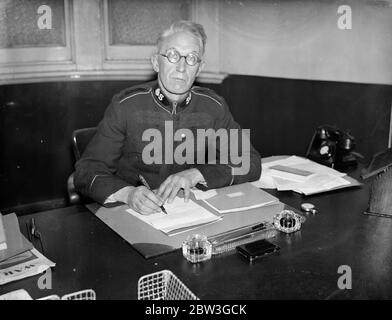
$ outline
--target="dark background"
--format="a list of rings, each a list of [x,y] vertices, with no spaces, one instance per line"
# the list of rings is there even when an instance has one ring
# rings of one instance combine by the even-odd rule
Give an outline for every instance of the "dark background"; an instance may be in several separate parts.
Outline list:
[[[20,214],[67,205],[66,188],[67,177],[72,173],[74,161],[71,146],[71,135],[73,130],[97,125],[112,97],[117,92],[141,81],[72,81],[7,85],[0,86],[0,210],[4,213],[15,211]],[[299,80],[250,76],[231,75],[220,84],[202,84],[213,89],[226,99],[235,118],[243,128],[250,128],[252,143],[263,157],[272,155],[287,154],[304,155],[316,127],[323,124],[335,125],[340,129],[349,130],[356,139],[356,150],[364,155],[369,160],[372,155],[387,148],[388,141],[392,95],[392,86],[323,81]]]

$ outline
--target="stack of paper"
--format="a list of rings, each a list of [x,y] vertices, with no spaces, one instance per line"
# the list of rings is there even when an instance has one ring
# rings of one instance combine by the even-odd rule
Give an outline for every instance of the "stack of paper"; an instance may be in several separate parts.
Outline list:
[[[220,217],[215,215],[191,200],[185,202],[183,198],[176,197],[171,204],[167,203],[164,204],[167,214],[161,212],[148,215],[143,215],[131,209],[127,209],[127,212],[155,228],[169,235],[169,236],[183,232],[185,232],[202,225],[209,223],[215,222],[221,219]]]
[[[1,262],[21,253],[32,249],[33,247],[31,243],[21,234],[19,227],[18,219],[14,213],[3,216],[3,221],[6,239],[7,239],[7,249],[0,251],[0,262]]]
[[[281,191],[290,190],[307,195],[313,194],[330,190],[347,186],[351,184],[348,180],[344,178],[346,174],[338,171],[326,166],[317,163],[308,159],[295,156],[291,156],[286,158],[261,164],[262,166],[262,174],[259,181],[254,182],[253,185],[265,188],[275,188]]]
[[[0,285],[38,274],[43,272],[56,264],[46,258],[35,249],[34,249],[32,244],[21,234],[17,217],[13,212],[12,214],[4,215],[3,218],[4,229],[7,241],[7,249],[0,251]]]

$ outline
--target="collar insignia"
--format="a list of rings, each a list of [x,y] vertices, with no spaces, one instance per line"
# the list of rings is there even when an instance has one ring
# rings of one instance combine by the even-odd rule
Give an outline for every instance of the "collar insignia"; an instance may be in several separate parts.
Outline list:
[[[171,106],[171,104],[170,102],[162,92],[160,88],[158,86],[154,91],[154,93],[157,98],[163,105],[167,106]],[[190,103],[192,96],[190,91],[186,99],[177,105],[180,107],[184,107]]]

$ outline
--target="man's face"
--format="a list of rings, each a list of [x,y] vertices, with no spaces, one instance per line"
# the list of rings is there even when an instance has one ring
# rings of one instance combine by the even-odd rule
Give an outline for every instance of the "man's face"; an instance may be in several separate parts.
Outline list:
[[[170,63],[167,58],[158,54],[153,56],[152,63],[155,71],[158,72],[158,80],[162,89],[171,95],[182,95],[187,93],[190,89],[196,77],[201,72],[201,62],[193,66],[188,65],[185,60],[185,58],[181,58],[177,63]],[[196,53],[201,59],[202,55],[199,40],[189,33],[181,31],[167,37],[164,41],[159,53],[166,54],[169,49],[176,49],[181,56],[185,56],[191,53]]]

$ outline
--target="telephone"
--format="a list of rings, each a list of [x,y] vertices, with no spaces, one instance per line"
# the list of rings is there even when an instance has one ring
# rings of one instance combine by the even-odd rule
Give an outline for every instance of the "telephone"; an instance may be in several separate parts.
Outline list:
[[[357,166],[357,158],[364,158],[361,154],[353,151],[355,147],[355,138],[347,132],[340,130],[333,126],[327,125],[317,127],[307,150],[306,157],[321,164],[338,169],[345,169]]]

